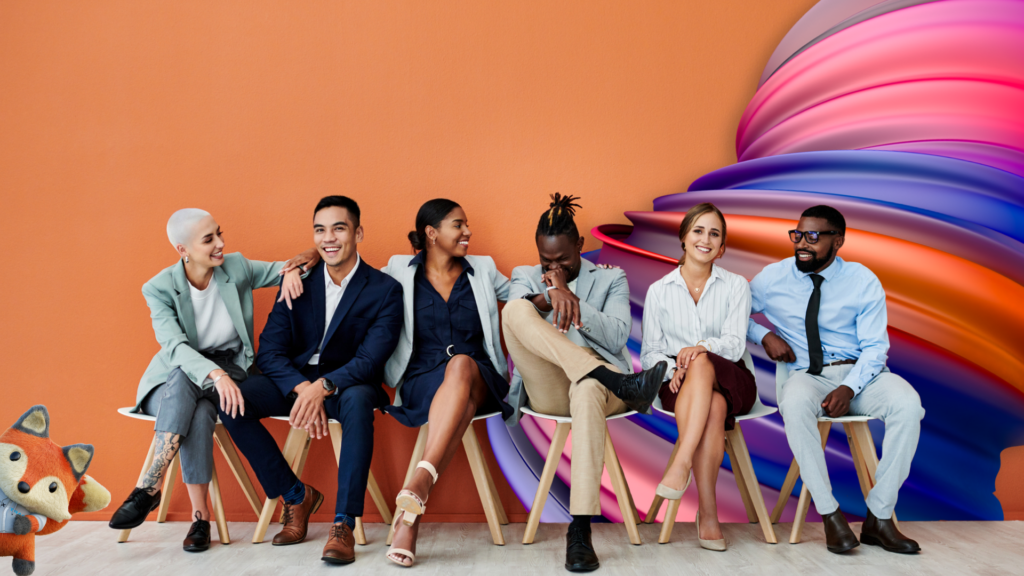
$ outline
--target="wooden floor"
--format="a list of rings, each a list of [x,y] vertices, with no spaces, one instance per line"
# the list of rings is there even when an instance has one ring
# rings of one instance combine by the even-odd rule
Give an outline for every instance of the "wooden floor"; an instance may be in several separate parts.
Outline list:
[[[1024,522],[903,522],[904,533],[920,542],[924,551],[918,556],[902,556],[865,545],[842,557],[826,552],[821,523],[807,524],[802,544],[788,545],[789,523],[775,526],[782,544],[767,545],[757,524],[728,524],[723,527],[730,549],[723,554],[699,549],[693,524],[678,523],[671,544],[657,545],[659,525],[641,525],[642,546],[629,545],[623,525],[594,524],[594,543],[603,567],[596,574],[630,574],[640,576],[703,574],[829,574],[867,576],[943,574],[955,575],[974,574],[995,575],[1024,574]],[[101,575],[105,576],[210,575],[290,576],[304,574],[404,574],[406,570],[385,560],[386,525],[366,524],[367,546],[357,547],[357,562],[343,567],[326,565],[318,559],[327,537],[329,524],[312,524],[305,543],[286,547],[274,547],[268,542],[277,529],[273,525],[264,544],[250,544],[255,523],[230,523],[233,544],[224,547],[215,540],[210,550],[196,555],[183,552],[180,544],[189,526],[185,523],[147,523],[132,532],[130,542],[118,545],[115,531],[98,522],[74,522],[56,534],[37,538],[37,575]],[[563,574],[565,524],[541,524],[534,545],[521,545],[525,524],[511,524],[503,528],[508,545],[499,548],[491,543],[487,525],[481,524],[425,524],[421,530],[415,574],[509,576]],[[852,525],[859,535],[859,524]]]

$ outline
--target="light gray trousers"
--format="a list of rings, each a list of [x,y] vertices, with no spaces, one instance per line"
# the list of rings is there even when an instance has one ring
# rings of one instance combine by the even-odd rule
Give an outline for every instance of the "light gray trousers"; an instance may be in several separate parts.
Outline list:
[[[887,368],[870,382],[851,401],[849,414],[868,415],[881,419],[885,424],[882,454],[876,474],[876,482],[867,499],[867,507],[879,519],[890,519],[898,498],[899,489],[908,476],[919,438],[921,421],[925,413],[918,394],[904,378],[889,372]],[[778,391],[780,412],[783,416],[788,443],[800,468],[800,474],[812,497],[817,511],[823,515],[835,512],[839,506],[833,495],[817,425],[817,417],[825,415],[821,405],[826,395],[839,386],[854,364],[824,367],[821,375],[813,376],[802,370],[794,371]]]

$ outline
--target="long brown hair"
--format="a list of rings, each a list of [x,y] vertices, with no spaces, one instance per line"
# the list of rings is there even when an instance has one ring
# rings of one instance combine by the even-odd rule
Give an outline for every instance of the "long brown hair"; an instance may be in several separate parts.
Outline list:
[[[697,205],[688,210],[680,225],[679,234],[679,238],[681,242],[686,235],[694,226],[698,218],[707,213],[712,212],[716,214],[722,223],[722,241],[724,246],[726,239],[726,221],[721,211],[712,203],[705,202]],[[685,260],[685,244],[682,244],[683,253],[678,262],[679,266],[683,264]]]

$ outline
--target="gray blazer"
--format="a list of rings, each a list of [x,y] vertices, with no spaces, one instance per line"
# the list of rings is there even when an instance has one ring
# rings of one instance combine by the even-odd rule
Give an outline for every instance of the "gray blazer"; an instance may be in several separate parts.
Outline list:
[[[632,324],[628,282],[624,271],[620,269],[600,269],[584,258],[577,281],[576,294],[580,301],[582,330],[571,327],[566,337],[580,346],[593,348],[607,361],[617,367],[624,373],[633,373],[632,361],[626,347]],[[509,301],[544,292],[547,287],[541,279],[543,272],[541,265],[517,267],[513,270],[509,295]],[[506,422],[510,425],[517,423],[521,416],[521,410],[527,403],[527,396],[519,370],[514,370],[509,395],[509,403],[515,411]],[[548,319],[551,312],[542,314]]]
[[[142,401],[153,388],[166,382],[169,374],[175,368],[180,368],[196,385],[202,385],[208,374],[219,367],[197,351],[198,339],[189,286],[181,261],[163,270],[143,285],[142,292],[150,309],[155,336],[162,348],[152,359],[139,384],[134,412],[138,412]],[[254,355],[253,301],[252,294],[253,289],[279,285],[280,279],[278,273],[285,263],[275,262],[250,261],[238,252],[224,255],[224,264],[213,269],[219,292],[243,345],[233,361],[246,372],[253,363]]]
[[[492,257],[467,255],[466,259],[473,268],[474,273],[467,276],[479,311],[482,328],[485,336],[485,347],[496,370],[503,378],[508,379],[508,366],[501,348],[499,315],[497,301],[508,301],[510,281],[498,271]],[[396,390],[395,406],[401,406],[401,385],[413,351],[415,280],[416,267],[411,265],[413,256],[397,255],[392,257],[382,271],[396,279],[403,286],[404,308],[404,321],[398,345],[385,367],[385,382]]]

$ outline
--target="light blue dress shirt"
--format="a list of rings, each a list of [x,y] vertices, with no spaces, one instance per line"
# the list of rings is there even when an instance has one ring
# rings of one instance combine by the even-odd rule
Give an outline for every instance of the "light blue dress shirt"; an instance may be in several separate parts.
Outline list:
[[[837,257],[830,266],[818,274],[826,278],[822,285],[818,321],[824,364],[846,359],[857,359],[856,364],[843,381],[856,395],[884,369],[889,347],[885,294],[880,282],[868,268],[858,263],[848,263]],[[808,273],[800,272],[795,265],[795,256],[767,266],[751,281],[752,314],[763,313],[776,328],[777,332],[792,348],[797,360],[787,365],[790,371],[810,368],[805,322],[806,308],[814,287]],[[747,339],[759,345],[770,330],[750,319],[748,327]]]
[[[30,513],[26,508],[16,503],[0,489],[0,533],[14,533],[14,521],[17,516],[35,516],[39,523],[39,530],[42,530],[46,523],[47,518],[43,515]]]

